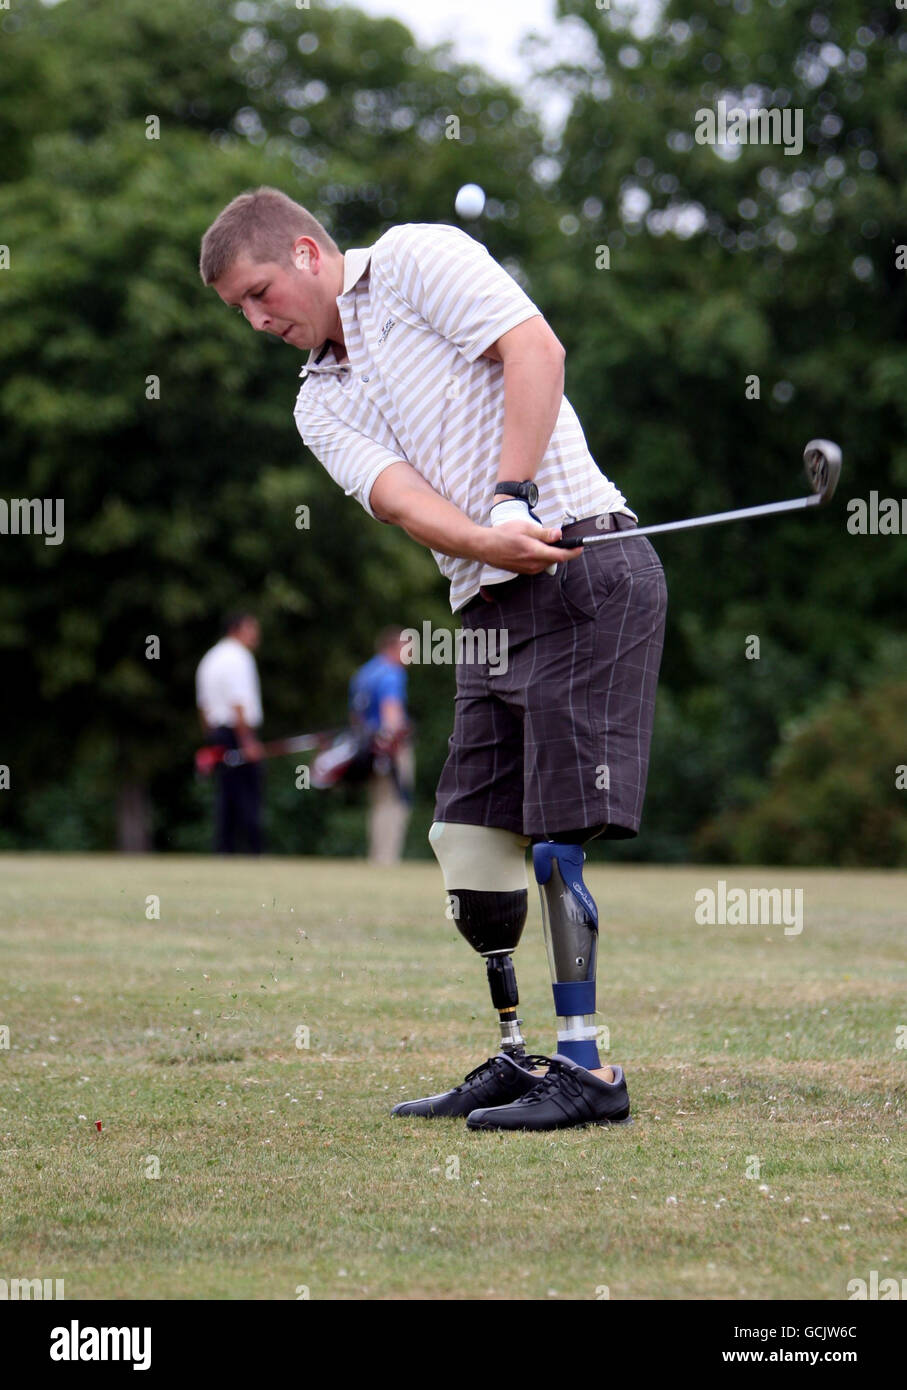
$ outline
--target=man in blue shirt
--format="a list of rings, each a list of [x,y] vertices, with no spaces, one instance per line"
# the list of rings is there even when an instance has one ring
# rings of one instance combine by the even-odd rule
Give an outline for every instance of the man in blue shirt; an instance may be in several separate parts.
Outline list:
[[[414,768],[412,746],[407,737],[408,723],[406,711],[407,674],[402,661],[402,635],[399,627],[385,629],[378,637],[375,656],[355,672],[350,682],[349,703],[351,722],[373,736],[375,756],[369,787],[369,860],[377,864],[394,864],[400,859],[409,817]]]

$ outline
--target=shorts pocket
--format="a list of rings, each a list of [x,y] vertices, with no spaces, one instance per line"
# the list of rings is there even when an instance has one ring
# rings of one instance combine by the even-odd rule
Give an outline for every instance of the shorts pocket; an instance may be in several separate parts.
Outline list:
[[[581,556],[560,566],[558,578],[561,598],[565,608],[578,619],[593,620],[602,606],[619,585],[628,581],[632,572],[632,567],[624,552],[624,547],[617,541],[585,549]]]

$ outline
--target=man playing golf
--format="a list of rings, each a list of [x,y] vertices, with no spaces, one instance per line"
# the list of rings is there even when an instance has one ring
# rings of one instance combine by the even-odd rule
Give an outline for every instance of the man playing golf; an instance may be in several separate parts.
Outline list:
[[[637,521],[619,490],[597,469],[574,411],[564,397],[564,350],[536,306],[481,245],[459,229],[439,223],[394,226],[370,247],[341,252],[319,221],[284,194],[264,187],[233,199],[201,241],[200,277],[255,327],[309,352],[294,412],[300,436],[334,479],[376,519],[399,526],[431,551],[450,585],[451,607],[464,627],[498,629],[507,642],[507,666],[458,663],[455,719],[429,837],[447,888],[448,912],[467,941],[483,958],[501,1030],[501,1049],[450,1091],[395,1106],[395,1115],[466,1116],[471,1129],[543,1129],[626,1122],[631,1111],[623,1069],[600,1064],[595,1021],[598,912],[583,879],[584,844],[594,838],[631,838],[640,827],[667,597],[660,561],[646,538],[619,539],[584,550],[556,548],[552,542],[633,529]],[[512,955],[524,930],[528,901],[527,848],[531,844],[553,986],[558,1041],[553,1057],[526,1054]]]

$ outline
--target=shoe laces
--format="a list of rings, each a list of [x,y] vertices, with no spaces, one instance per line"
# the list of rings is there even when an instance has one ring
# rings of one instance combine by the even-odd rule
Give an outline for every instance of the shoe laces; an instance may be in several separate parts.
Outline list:
[[[464,1079],[463,1083],[454,1088],[457,1092],[463,1091],[469,1082],[475,1079],[500,1073],[505,1067],[505,1061],[501,1054],[487,1059],[471,1071]],[[533,1067],[540,1065],[548,1066],[552,1065],[551,1059],[542,1055],[526,1055],[514,1064],[523,1070],[531,1071]]]
[[[495,1056],[487,1059],[467,1074],[462,1083],[453,1089],[457,1092],[461,1092],[466,1088],[467,1084],[475,1079],[496,1073],[503,1064],[500,1056]]]
[[[535,1087],[517,1100],[514,1104],[525,1105],[536,1104],[546,1099],[554,1090],[565,1091],[577,1099],[584,1093],[581,1082],[577,1077],[573,1069],[554,1059],[541,1057],[531,1059],[548,1065],[547,1075],[541,1077]]]

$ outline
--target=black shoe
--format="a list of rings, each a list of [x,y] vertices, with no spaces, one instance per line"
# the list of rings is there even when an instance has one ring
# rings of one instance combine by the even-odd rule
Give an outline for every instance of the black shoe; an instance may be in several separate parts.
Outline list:
[[[479,1106],[504,1106],[535,1087],[541,1078],[530,1070],[535,1065],[550,1066],[550,1058],[523,1054],[517,1061],[503,1052],[493,1057],[488,1059],[468,1074],[463,1083],[444,1093],[416,1100],[400,1102],[392,1110],[392,1115],[436,1117],[464,1117]]]
[[[596,1124],[603,1125],[631,1123],[628,1093],[622,1069],[614,1066],[614,1082],[607,1083],[569,1059],[558,1054],[550,1060],[548,1074],[537,1081],[533,1088],[509,1104],[497,1107],[474,1110],[468,1117],[467,1126],[471,1129],[530,1130],[547,1130]]]

